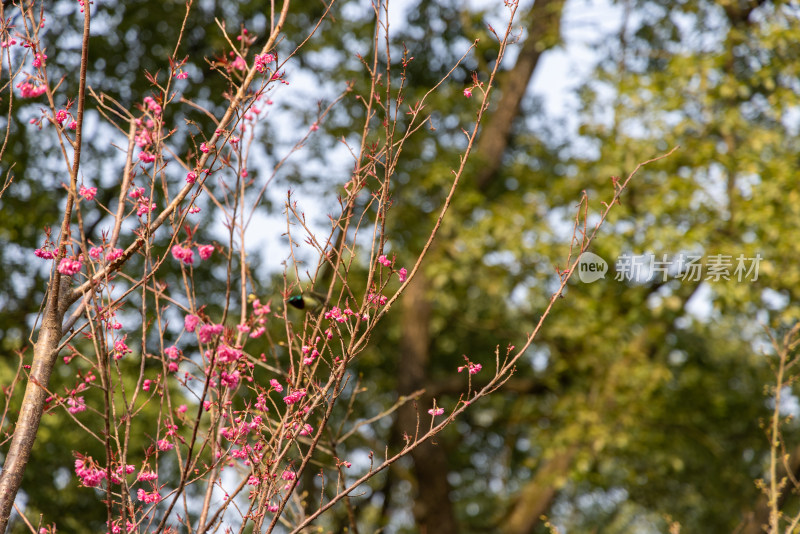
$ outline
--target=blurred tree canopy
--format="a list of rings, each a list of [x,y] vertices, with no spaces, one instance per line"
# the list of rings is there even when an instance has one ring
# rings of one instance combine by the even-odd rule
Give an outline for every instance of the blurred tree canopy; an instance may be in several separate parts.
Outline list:
[[[587,285],[574,277],[524,362],[502,390],[467,412],[465,418],[380,477],[351,502],[363,532],[507,533],[546,532],[542,513],[565,532],[664,532],[674,520],[689,532],[722,532],[752,528],[761,506],[755,480],[764,477],[769,444],[761,424],[773,408],[764,387],[774,381],[769,356],[762,353],[764,325],[780,329],[800,319],[800,257],[800,190],[797,186],[800,79],[800,11],[791,2],[754,0],[631,0],[616,2],[540,0],[523,3],[515,54],[508,58],[473,160],[422,273],[384,323],[357,364],[362,392],[353,406],[356,419],[372,418],[383,404],[425,388],[416,410],[455,405],[467,382],[456,370],[465,355],[491,369],[496,351],[520,343],[537,322],[565,264],[578,202],[586,190],[593,219],[615,192],[612,177],[626,177],[637,164],[679,145],[677,153],[640,171],[591,248],[611,265],[606,278]],[[476,104],[462,92],[484,78],[495,60],[496,43],[488,27],[504,6],[498,1],[417,0],[403,5],[406,23],[392,29],[393,62],[408,50],[405,103],[412,103],[437,83],[476,38],[479,44],[428,105],[435,133],[407,141],[397,172],[388,247],[402,265],[420,252],[465,141],[459,125],[474,116]],[[30,269],[32,250],[43,243],[43,226],[56,224],[59,211],[47,194],[62,183],[46,137],[27,121],[40,113],[35,102],[16,113],[2,172],[11,170],[18,180],[0,199],[0,262],[7,276],[0,277],[0,376],[6,385],[13,377],[42,297],[46,272]],[[322,172],[339,138],[358,135],[366,76],[357,55],[370,56],[374,26],[372,9],[364,2],[341,0],[288,70],[338,92],[351,80],[354,89],[321,127],[326,132],[278,176],[278,186],[332,192],[347,180]],[[144,73],[165,70],[185,11],[183,2],[98,2],[92,33],[89,84],[131,107],[151,91]],[[55,518],[66,532],[94,532],[106,521],[90,490],[79,488],[71,470],[72,450],[90,452],[85,436],[58,412],[45,417],[23,487],[28,512]],[[215,110],[226,85],[207,65],[227,49],[213,18],[264,36],[264,2],[200,2],[188,21],[179,59],[188,56],[191,81],[183,95]],[[585,24],[581,11],[599,12],[617,22],[589,26],[594,68],[574,85],[574,109],[558,117],[529,88],[548,54],[563,53],[572,24]],[[706,268],[714,255],[762,257],[757,280],[684,281],[673,269],[668,279],[628,280],[614,277],[615,260],[625,255],[697,254]],[[48,62],[67,72],[74,67],[80,27],[75,1],[58,0],[48,32]],[[316,101],[277,103],[297,124],[266,122],[257,157],[270,166],[282,157],[284,129],[313,122]],[[361,437],[361,453],[402,446],[404,433],[413,433],[416,407],[408,405]],[[94,137],[88,139],[83,174],[98,184],[115,182],[116,150],[101,139],[107,127],[95,113]],[[293,4],[281,49],[285,55],[304,39],[326,8],[323,2]],[[214,128],[202,112],[175,105],[171,122],[195,121],[173,139],[179,151],[191,150],[191,136]],[[279,294],[280,275],[260,266],[267,258],[252,258],[264,274],[263,292]],[[325,518],[324,528],[340,532],[349,522],[343,508]],[[790,452],[798,437],[790,426],[785,437]],[[71,387],[67,372],[52,387]],[[99,237],[103,220],[88,221]],[[204,287],[215,292],[210,269]]]

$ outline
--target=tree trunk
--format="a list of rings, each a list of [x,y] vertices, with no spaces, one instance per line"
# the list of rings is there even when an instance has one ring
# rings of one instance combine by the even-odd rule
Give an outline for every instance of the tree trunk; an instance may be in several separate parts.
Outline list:
[[[513,124],[520,112],[521,103],[542,53],[560,43],[560,23],[565,0],[537,0],[525,18],[528,34],[513,68],[504,74],[498,88],[501,93],[500,99],[488,119],[483,125],[477,145],[475,182],[481,191],[486,191],[493,181],[502,165],[502,159],[510,141]]]
[[[430,440],[417,447],[411,454],[417,483],[414,510],[414,517],[421,534],[458,534],[458,527],[450,498],[450,488],[447,477],[449,471],[446,452],[440,445]],[[426,297],[426,278],[421,270],[411,282],[402,299],[403,320],[398,373],[398,394],[408,395],[426,386],[426,380],[430,355],[430,333],[429,329],[431,306]],[[424,431],[428,420],[426,400],[420,405],[408,403],[399,410],[398,419],[399,432],[407,434],[413,439],[418,427]]]
[[[529,534],[540,521],[542,515],[549,510],[559,491],[567,479],[577,447],[574,446],[558,453],[539,468],[534,478],[522,489],[510,511],[506,522],[501,526],[503,534]]]

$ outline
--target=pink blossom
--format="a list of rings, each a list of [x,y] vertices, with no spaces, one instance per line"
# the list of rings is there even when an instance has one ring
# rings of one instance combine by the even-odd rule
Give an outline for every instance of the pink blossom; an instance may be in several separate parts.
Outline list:
[[[250,332],[250,338],[254,339],[257,338],[261,337],[265,332],[265,327],[260,327]]]
[[[174,444],[168,440],[166,439],[162,439],[157,442],[158,449],[161,451],[168,451],[173,449],[174,448]]]
[[[133,199],[137,199],[143,196],[145,191],[144,187],[133,187],[129,193],[128,196]]]
[[[157,480],[157,474],[151,470],[147,467],[142,469],[139,473],[137,477],[137,481],[150,481]]]
[[[472,92],[470,88],[465,88],[467,89],[464,89],[463,93],[466,98],[470,98],[472,96]]]
[[[61,274],[70,276],[79,273],[82,268],[82,263],[80,258],[76,259],[62,258],[58,266],[58,270]]]
[[[71,397],[67,399],[68,413],[75,414],[86,410],[86,407],[84,397]]]
[[[200,256],[202,260],[206,260],[210,258],[215,249],[214,246],[209,244],[210,245],[202,245],[198,247],[198,251]]]
[[[444,409],[442,408],[433,408],[428,410],[428,413],[433,416],[436,416],[444,414]]]
[[[264,71],[268,69],[267,64],[273,62],[275,59],[275,55],[268,53],[267,54],[257,55],[255,57],[255,69],[260,73],[266,72]]]
[[[93,460],[89,457],[87,458],[78,458],[75,462],[75,473],[80,478],[83,485],[87,487],[95,487],[99,485],[102,480],[106,478],[106,471],[95,465]]]
[[[192,315],[187,315],[184,320],[185,322],[185,330],[188,332],[194,332],[197,325],[200,321],[199,317]]]
[[[306,395],[306,391],[304,389],[296,390],[283,398],[284,402],[288,405],[294,404],[300,400]]]
[[[91,247],[89,251],[89,256],[94,259],[96,260],[99,258],[102,253],[103,249],[102,247],[94,246],[96,247]]]
[[[176,78],[179,79],[187,79],[188,77],[188,73],[184,71],[182,71],[176,75]]]
[[[153,114],[157,116],[162,113],[162,107],[151,97],[149,96],[144,98],[144,102],[147,106],[148,110],[153,112]]]
[[[236,348],[228,346],[227,344],[222,343],[217,349],[217,362],[230,363],[235,362],[239,360],[243,357],[242,351]]]
[[[138,158],[144,163],[150,163],[156,160],[155,155],[154,155],[149,152],[145,151],[141,151],[138,155]]]
[[[112,262],[119,258],[123,256],[124,251],[120,248],[114,248],[107,253],[106,256],[107,261]]]
[[[194,258],[193,259],[194,254],[192,250],[176,244],[172,247],[171,252],[174,258],[186,264],[193,264]]]
[[[55,118],[56,122],[60,125],[64,123],[68,117],[68,114],[66,110],[62,109],[56,113]]]
[[[55,250],[48,250],[44,248],[38,248],[34,250],[34,255],[40,258],[45,259],[54,259],[57,255]]]
[[[402,283],[407,279],[407,272],[406,268],[401,268],[398,272],[399,281]]]
[[[135,137],[135,141],[136,145],[140,148],[144,148],[152,144],[152,138],[151,134],[148,130],[143,128],[143,129],[137,131]]]
[[[147,504],[158,503],[161,499],[161,497],[157,490],[149,493],[140,487],[137,492],[137,498],[141,501]]]
[[[187,412],[187,408],[188,409],[186,405],[183,404],[178,407],[178,412],[182,414]]]
[[[42,67],[45,63],[47,56],[43,53],[40,52],[35,54],[34,59],[32,63],[33,67],[38,68]]]
[[[275,391],[279,393],[283,391],[283,386],[275,379],[271,379],[270,381],[270,385]]]
[[[151,387],[152,381],[149,379],[147,379],[143,381],[142,388],[143,391],[149,392]]]
[[[125,340],[117,340],[114,345],[115,359],[119,359],[125,355],[132,352],[128,347],[124,341]]]
[[[20,82],[16,87],[20,89],[20,93],[22,98],[35,98],[42,95],[46,92],[46,86],[42,85],[36,86],[27,81],[25,82]]]
[[[459,373],[466,369],[467,370],[469,374],[476,374],[482,369],[482,365],[480,364],[475,364],[470,362],[469,361],[467,365],[458,367],[458,371]]]
[[[221,334],[224,326],[217,324],[212,325],[202,325],[198,333],[198,337],[199,341],[203,343],[207,343],[211,341],[215,335]]]
[[[79,194],[87,200],[91,201],[95,198],[97,191],[96,187],[85,188],[82,184],[79,190]]]
[[[194,184],[198,176],[197,172],[191,171],[187,174],[186,178],[186,182],[190,184]]]
[[[231,373],[228,373],[224,371],[220,374],[220,381],[222,386],[229,387],[236,387],[240,379],[240,371],[236,370]]]
[[[232,63],[232,67],[238,70],[244,70],[248,67],[247,66],[246,62],[240,57],[242,56],[237,56],[233,62]]]
[[[378,263],[382,264],[383,266],[387,267],[391,266],[391,260],[390,260],[384,255],[380,255],[378,259]]]
[[[208,143],[203,142],[200,146],[200,150],[204,153],[208,153],[210,150],[210,149],[207,144]]]
[[[137,210],[137,216],[141,217],[146,214],[155,210],[157,205],[153,202],[151,203],[147,197],[143,197],[139,200],[139,204]]]

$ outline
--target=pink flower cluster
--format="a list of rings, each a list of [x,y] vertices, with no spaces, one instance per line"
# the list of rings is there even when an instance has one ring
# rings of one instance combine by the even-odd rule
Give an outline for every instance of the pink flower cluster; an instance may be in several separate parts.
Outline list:
[[[298,389],[283,398],[284,402],[288,405],[294,404],[303,398],[306,394],[306,389]]]
[[[304,365],[311,365],[320,354],[320,353],[315,346],[305,345],[301,347],[301,351],[308,356],[303,359]],[[321,338],[317,337],[315,341],[315,345],[319,342]]]
[[[186,331],[191,333],[195,331],[197,325],[200,321],[199,317],[192,315],[187,315],[184,320],[184,326]]]
[[[80,272],[82,268],[82,261],[80,255],[77,259],[63,258],[60,262],[58,268],[59,273],[69,276],[74,275]]]
[[[124,355],[133,352],[128,347],[124,340],[117,340],[114,345],[114,359],[121,359]]]
[[[193,251],[189,248],[177,244],[172,247],[171,252],[174,258],[184,263],[189,265],[193,264],[194,260],[194,255]]]
[[[26,81],[27,82],[20,82],[16,87],[20,90],[20,94],[22,98],[35,98],[42,95],[46,92],[46,86],[42,85],[38,86]]]
[[[481,371],[483,365],[479,364],[475,364],[469,361],[468,364],[464,366],[459,366],[458,371],[459,373],[466,369],[470,375],[475,374]]]
[[[229,373],[226,371],[222,371],[220,375],[220,382],[222,386],[226,387],[235,388],[238,384],[241,378],[240,370],[235,370]]]
[[[177,361],[180,357],[182,353],[178,348],[173,345],[165,349],[165,353],[169,360],[168,368],[169,372],[173,373],[178,370],[178,365]]]
[[[232,363],[240,360],[243,356],[242,350],[232,347],[231,347],[224,343],[220,343],[217,349],[216,357],[217,363]]]
[[[260,73],[264,73],[268,69],[267,64],[275,61],[275,56],[270,53],[259,55],[255,55],[255,66],[256,70]]]
[[[40,258],[45,259],[54,259],[57,255],[57,250],[48,250],[44,248],[39,248],[34,251],[34,255]]]
[[[230,427],[225,427],[220,430],[220,434],[229,441],[241,443],[241,439],[253,432],[257,432],[263,423],[262,416],[255,415],[249,423],[240,414],[234,421],[234,426]]]
[[[230,66],[234,69],[239,70],[244,70],[248,67],[244,59],[240,56],[236,56],[236,57],[233,61]],[[230,53],[233,54],[233,52]]]
[[[156,473],[149,469],[149,468],[143,468],[139,473],[137,477],[137,481],[150,481],[157,480],[158,476]]]
[[[35,54],[34,59],[32,63],[33,67],[38,68],[42,67],[45,63],[46,58],[48,57],[43,53],[40,52]]]
[[[144,98],[144,102],[148,110],[152,112],[156,116],[160,116],[162,112],[162,108],[152,97],[148,96]]]
[[[191,248],[177,244],[172,247],[171,252],[174,258],[188,265],[194,264],[194,254]],[[198,245],[198,252],[201,259],[206,260],[211,257],[215,249],[214,245],[207,244],[209,245]]]
[[[209,244],[207,245],[202,245],[198,246],[198,252],[202,260],[206,260],[210,258],[216,248],[213,245]]]
[[[379,263],[385,267],[391,267],[395,261],[388,259],[385,255],[381,255],[378,259],[378,263]],[[405,282],[407,275],[407,268],[402,268],[398,271],[398,276],[401,283]]]
[[[70,414],[74,414],[79,413],[86,410],[86,407],[84,397],[71,397],[67,399],[68,411]]]
[[[224,327],[220,324],[214,324],[210,325],[202,325],[198,333],[198,337],[199,341],[203,343],[207,343],[211,342],[214,336],[218,335],[223,332]]]
[[[348,307],[343,310],[338,307],[334,307],[324,314],[324,318],[334,320],[339,323],[343,323],[347,321],[348,316],[355,316],[358,314],[352,310]],[[368,319],[368,315],[365,314],[362,318],[365,320]]]
[[[90,201],[94,199],[97,193],[97,187],[90,187],[88,188],[82,185],[79,190],[79,195]]]
[[[133,187],[127,196],[137,201],[138,205],[137,212],[137,216],[141,217],[143,215],[156,209],[156,204],[151,202],[149,198],[144,195],[144,187]]]
[[[149,493],[140,487],[137,492],[137,498],[141,501],[147,504],[156,503],[160,501],[161,497],[157,490]]]
[[[106,477],[106,472],[95,465],[91,458],[78,458],[75,462],[75,473],[80,478],[83,485],[87,487],[97,487]]]

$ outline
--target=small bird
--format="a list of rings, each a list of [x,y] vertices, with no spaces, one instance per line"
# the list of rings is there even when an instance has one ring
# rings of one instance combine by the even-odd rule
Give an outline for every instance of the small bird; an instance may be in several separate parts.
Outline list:
[[[313,309],[315,310],[320,308],[325,304],[326,296],[314,291],[308,291],[304,294],[294,295],[288,298],[286,302],[293,307],[300,310],[309,309]]]

